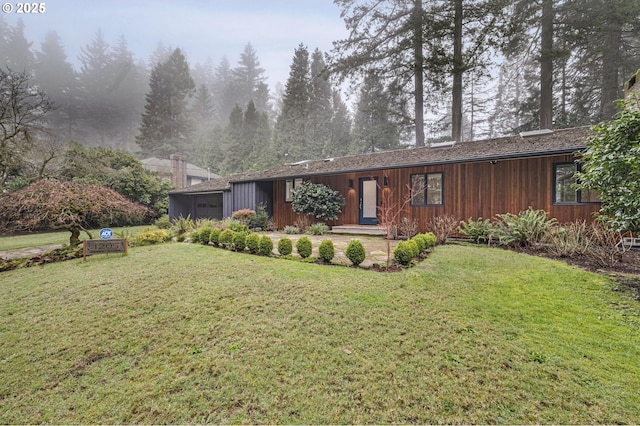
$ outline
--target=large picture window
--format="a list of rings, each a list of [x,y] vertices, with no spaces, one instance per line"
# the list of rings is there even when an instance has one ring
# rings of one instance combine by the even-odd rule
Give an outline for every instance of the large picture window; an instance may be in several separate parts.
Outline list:
[[[293,179],[287,179],[285,182],[285,202],[292,202],[293,198],[293,196],[292,192],[294,188],[301,186],[303,181],[302,178],[297,178]]]
[[[420,206],[443,205],[443,173],[429,173],[427,174],[417,174],[411,175],[411,206]]]
[[[600,199],[596,191],[580,189],[577,188],[577,180],[576,175],[578,168],[576,163],[564,163],[554,165],[554,204],[600,203]]]

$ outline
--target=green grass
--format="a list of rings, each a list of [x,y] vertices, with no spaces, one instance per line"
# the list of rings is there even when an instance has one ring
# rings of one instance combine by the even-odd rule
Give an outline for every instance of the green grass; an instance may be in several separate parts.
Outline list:
[[[615,284],[604,277],[578,270],[561,263],[500,250],[456,245],[439,247],[419,266],[402,272],[384,274],[350,268],[299,263],[242,254],[199,245],[177,243],[131,249],[129,255],[99,256],[0,274],[0,423],[512,423],[636,423],[640,417],[637,392],[640,387],[640,305],[628,293],[611,291]]]
[[[53,232],[25,234],[21,235],[0,237],[0,251],[13,250],[24,248],[48,245],[57,244],[68,244],[71,235],[69,231],[64,230]],[[115,232],[119,233],[125,230],[130,236],[149,227],[149,225],[146,226],[124,227],[118,227],[112,228]],[[99,229],[91,230],[93,238],[99,238],[98,233]],[[88,238],[86,233],[82,232],[80,236],[81,239]]]

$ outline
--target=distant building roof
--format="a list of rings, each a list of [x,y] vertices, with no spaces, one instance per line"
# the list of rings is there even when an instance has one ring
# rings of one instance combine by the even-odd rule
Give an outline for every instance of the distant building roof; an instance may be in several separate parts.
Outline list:
[[[171,160],[167,159],[162,159],[155,157],[151,157],[141,160],[141,162],[146,169],[158,172],[160,174],[171,175]],[[203,179],[215,179],[221,177],[218,175],[210,172],[191,163],[186,163],[187,176],[191,177],[195,177]]]
[[[520,135],[503,137],[485,140],[447,144],[443,146],[414,148],[308,161],[287,164],[267,170],[233,175],[178,190],[171,191],[171,193],[193,193],[228,189],[230,182],[241,182],[269,180],[296,177],[387,169],[455,163],[499,160],[569,153],[586,148],[587,140],[593,133],[590,127],[573,128],[557,130],[552,133],[544,132],[540,134],[533,132]]]

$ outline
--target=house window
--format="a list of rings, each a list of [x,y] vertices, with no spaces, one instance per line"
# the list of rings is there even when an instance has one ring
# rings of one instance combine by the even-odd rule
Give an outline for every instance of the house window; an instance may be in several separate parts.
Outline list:
[[[293,198],[292,190],[300,186],[303,182],[302,178],[297,178],[295,179],[287,179],[285,182],[285,202],[292,202]]]
[[[596,191],[577,188],[577,180],[576,175],[578,168],[576,163],[565,163],[554,165],[554,204],[598,203],[601,201]]]
[[[443,173],[429,173],[427,174],[417,174],[411,175],[411,206],[422,206],[443,205]]]

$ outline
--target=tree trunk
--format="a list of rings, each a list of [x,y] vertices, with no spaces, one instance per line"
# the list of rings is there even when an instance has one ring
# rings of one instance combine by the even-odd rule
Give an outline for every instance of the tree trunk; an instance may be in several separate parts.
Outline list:
[[[542,11],[541,34],[541,59],[540,102],[540,129],[553,129],[553,61],[553,19],[554,15],[553,6],[553,0],[543,0]]]
[[[454,9],[455,9],[454,22],[454,36],[453,40],[454,44],[453,65],[452,110],[452,139],[457,142],[462,141],[462,122],[463,76],[462,39],[463,9],[462,0],[455,0]]]
[[[604,44],[603,59],[603,63],[601,83],[601,104],[600,108],[602,120],[607,120],[612,118],[616,112],[616,102],[619,97],[619,88],[618,84],[620,59],[620,52],[622,40],[622,32],[620,26],[613,23],[607,27]]]
[[[424,78],[423,37],[423,21],[422,17],[423,9],[423,5],[422,0],[415,0],[413,13],[414,15],[413,23],[414,27],[414,70],[415,74],[414,78],[415,90],[415,147],[422,147],[425,145],[424,124],[424,92],[423,82]]]
[[[69,230],[71,233],[70,242],[70,246],[72,247],[76,247],[78,246],[80,242],[79,238],[80,232],[80,228],[75,226],[74,226],[69,228]]]

